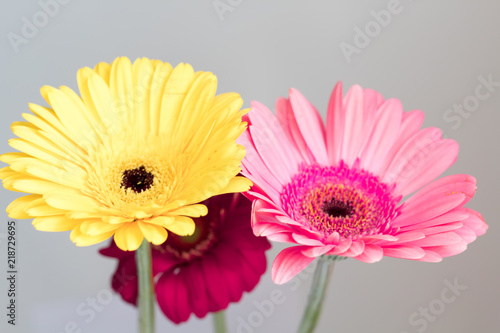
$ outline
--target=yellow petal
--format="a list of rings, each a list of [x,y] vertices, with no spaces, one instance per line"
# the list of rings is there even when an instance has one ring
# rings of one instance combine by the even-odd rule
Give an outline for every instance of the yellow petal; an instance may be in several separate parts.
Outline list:
[[[16,199],[9,204],[6,210],[9,216],[9,217],[19,219],[29,219],[33,217],[26,213],[25,208],[31,204],[34,201],[42,197],[40,196],[42,195],[32,194],[30,195],[24,196]]]
[[[132,65],[129,59],[125,57],[121,57],[116,59],[111,65],[110,81],[109,85],[113,100],[115,104],[115,110],[123,120],[125,124],[135,124],[136,121],[134,107],[134,80],[133,76]]]
[[[207,119],[207,112],[213,101],[217,87],[217,78],[212,73],[204,72],[199,75],[189,89],[185,98],[175,127],[173,137],[180,142],[191,139],[200,129],[200,124],[208,123],[213,123],[214,121]]]
[[[29,155],[24,153],[18,152],[13,152],[11,153],[7,153],[0,155],[0,161],[5,163],[9,164],[18,158],[29,157]]]
[[[25,209],[25,210],[31,217],[46,216],[63,215],[67,212],[50,206],[46,204],[45,200],[43,198],[39,198],[39,199],[32,201]]]
[[[113,134],[120,133],[123,128],[123,119],[116,111],[114,102],[111,95],[109,87],[102,77],[94,73],[89,76],[88,81],[89,92],[94,106],[108,133]]]
[[[252,183],[248,178],[238,176],[231,179],[226,187],[221,190],[221,194],[228,193],[236,193],[248,191],[252,185]]]
[[[19,158],[12,162],[11,168],[19,172],[25,172],[33,176],[65,186],[72,187],[77,189],[85,187],[85,175],[81,169],[79,170],[68,165],[68,169],[72,169],[70,172],[38,159],[32,158]]]
[[[116,245],[121,249],[125,251],[135,251],[141,244],[144,238],[143,234],[139,227],[137,222],[128,223],[124,224],[121,228],[117,229],[115,233],[114,238]]]
[[[0,170],[0,179],[5,179],[16,174],[17,172],[13,170],[9,167],[5,167],[1,169]]]
[[[174,233],[180,236],[188,236],[193,234],[195,230],[195,224],[193,220],[191,218],[182,216],[176,216],[175,219],[174,223],[173,223],[169,225],[165,226],[165,228]]]
[[[142,232],[147,240],[155,245],[159,245],[165,242],[168,234],[165,228],[152,224],[141,222],[139,220],[138,224]]]
[[[55,216],[46,216],[38,217],[33,220],[33,225],[37,230],[50,232],[54,232],[67,231],[72,230],[78,226],[81,222],[74,220],[70,219],[63,215],[57,215]]]
[[[82,102],[78,103],[65,93],[63,91],[56,89],[50,90],[48,96],[50,100],[50,103],[63,125],[68,131],[71,137],[75,143],[86,150],[95,145],[97,138],[95,131],[89,122],[85,114],[87,112]]]
[[[145,136],[150,132],[150,86],[151,88],[155,68],[152,62],[145,58],[139,58],[133,63],[134,81],[134,85],[135,119],[136,119],[140,135]]]
[[[46,120],[40,117],[27,113],[22,113],[23,118],[40,129],[39,134],[47,139],[51,141],[51,143],[65,153],[67,158],[73,161],[82,163],[82,156],[86,153],[83,149],[74,143],[70,138],[66,136],[62,130],[62,124],[59,128],[54,124],[50,123]],[[35,105],[33,104],[29,104],[31,110]]]
[[[18,139],[14,138],[9,140],[9,145],[13,148],[20,151],[35,157],[53,164],[57,166],[62,166],[62,161],[66,160],[66,158],[54,152],[54,149],[52,150],[47,149],[32,142],[22,139]],[[48,146],[48,143],[40,141],[40,143]]]
[[[54,191],[50,192],[44,194],[44,197],[48,204],[59,209],[79,211],[94,211],[98,210],[101,206],[99,202],[92,198],[85,195],[79,191],[67,188],[67,189],[58,191]]]
[[[145,219],[144,222],[145,222],[157,225],[163,227],[165,227],[175,222],[175,218],[174,217],[166,216],[159,216],[157,217],[152,218],[148,219]]]
[[[167,81],[170,77],[173,70],[172,66],[168,63],[164,63],[157,66],[153,75],[150,94],[150,128],[152,133],[157,135],[159,132],[159,124],[162,105],[162,98],[165,86]]]
[[[172,216],[176,215],[180,215],[194,217],[198,217],[207,215],[208,211],[207,207],[205,205],[199,204],[194,204],[196,205],[185,206],[175,210],[174,210],[168,213]]]
[[[118,216],[103,216],[102,219],[105,222],[109,224],[120,224],[133,221],[133,219],[128,217]]]
[[[94,71],[100,75],[105,81],[105,82],[109,84],[110,78],[111,67],[110,64],[103,62],[101,62],[94,67]]]
[[[96,126],[103,134],[107,134],[107,130],[103,122],[99,113],[94,104],[91,93],[89,87],[89,77],[96,74],[91,68],[85,67],[78,71],[77,76],[77,80],[79,89],[81,96],[89,115],[93,120],[93,122]],[[105,63],[101,63],[104,65],[98,64],[96,67],[97,70],[98,66],[101,70],[97,71],[98,75],[100,75],[108,85],[109,83],[109,77],[110,65]],[[107,64],[107,70],[105,68]]]
[[[113,231],[106,233],[101,234],[97,236],[93,236],[87,235],[83,233],[79,230],[79,227],[77,227],[71,232],[70,236],[71,240],[78,246],[88,246],[96,244],[101,242],[111,237],[114,233],[114,231]]]
[[[151,217],[152,214],[151,213],[147,213],[143,211],[138,211],[134,212],[134,217],[137,219],[142,219],[140,220],[145,219]]]
[[[40,194],[44,194],[50,191],[58,191],[68,189],[62,185],[54,183],[49,181],[41,180],[37,178],[26,175],[21,175],[22,178],[18,180],[12,180],[12,187],[18,191],[29,193]],[[10,182],[10,178],[7,180]],[[57,207],[63,209],[65,208]]]
[[[160,133],[173,133],[177,125],[177,120],[180,115],[183,102],[188,92],[194,81],[195,77],[194,71],[191,65],[181,63],[174,69],[167,82],[162,97],[160,113],[160,123],[157,125]]]
[[[101,219],[95,219],[91,220],[88,220],[82,223],[80,227],[81,232],[90,236],[97,236],[101,234],[110,232],[115,230],[121,227],[123,225],[121,224],[111,224],[103,222]]]

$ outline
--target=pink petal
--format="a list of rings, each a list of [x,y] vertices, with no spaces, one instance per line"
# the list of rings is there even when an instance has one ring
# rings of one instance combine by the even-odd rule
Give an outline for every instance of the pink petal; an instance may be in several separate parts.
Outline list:
[[[360,159],[362,168],[370,171],[376,175],[380,175],[381,173],[386,156],[399,134],[399,129],[401,122],[403,111],[402,106],[400,101],[396,99],[389,99],[380,107],[380,111],[377,117],[373,131],[367,144],[364,148]]]
[[[241,299],[243,292],[245,289],[244,282],[241,277],[241,273],[239,270],[235,270],[230,267],[224,266],[219,267],[222,279],[229,295],[231,302],[237,302]],[[216,305],[213,303],[210,311],[218,311]]]
[[[138,284],[136,265],[134,257],[129,258],[131,259],[125,260],[120,260],[117,268],[112,280],[111,284],[114,291],[118,292],[125,301],[132,304],[136,304],[138,292]]]
[[[404,143],[394,156],[388,166],[385,174],[382,178],[382,181],[389,184],[396,182],[400,176],[402,178],[411,176],[415,169],[416,165],[430,149],[434,145],[441,139],[441,131],[437,128],[426,128],[415,133],[409,138]]]
[[[368,88],[363,90],[363,100],[365,112],[364,114],[365,118],[364,117],[363,133],[367,133],[364,137],[362,142],[361,147],[364,147],[368,143],[370,139],[370,135],[373,131],[376,120],[380,116],[380,112],[379,108],[385,101],[382,95],[374,90]]]
[[[406,245],[423,247],[440,246],[454,244],[460,242],[462,242],[462,238],[454,232],[447,232],[426,236],[425,238],[411,242],[407,243]]]
[[[321,246],[321,247],[325,245],[320,241],[318,239],[310,238],[305,235],[296,233],[293,233],[292,236],[293,238],[298,244],[310,246]]]
[[[366,263],[374,263],[380,261],[383,257],[383,250],[380,246],[372,244],[365,244],[365,247],[363,251],[360,255],[354,257],[354,259],[356,259]]]
[[[390,164],[392,160],[393,161],[396,154],[406,142],[407,140],[418,132],[422,125],[424,120],[424,113],[418,110],[414,110],[412,111],[403,113],[403,119],[400,127],[399,134],[398,138],[394,142],[391,148],[387,154],[383,162],[383,165],[380,170],[381,174],[385,175]]]
[[[396,196],[400,195],[405,196],[424,186],[439,176],[454,163],[458,154],[459,147],[455,141],[448,139],[440,140],[441,134],[439,130],[428,133],[434,136],[428,136],[425,140],[417,134],[418,139],[410,140],[401,149],[394,159],[397,162],[390,166],[388,171],[392,172],[391,177],[384,176],[384,181],[395,181],[397,185],[394,194]]]
[[[347,251],[350,247],[352,243],[352,240],[350,239],[343,239],[345,240],[341,240],[339,244],[326,254],[329,255],[338,255]]]
[[[228,252],[219,250],[219,247],[216,254],[212,253],[206,254],[200,262],[202,270],[201,272],[206,280],[207,288],[209,296],[210,308],[218,310],[225,309],[229,303],[229,293],[224,282],[225,282],[221,267],[226,266],[232,268],[232,269],[241,273],[239,264],[235,262],[234,251]]]
[[[290,162],[283,158],[284,154],[281,153],[288,150],[291,146],[285,143],[279,144],[277,140],[271,136],[264,134],[260,128],[251,125],[248,129],[254,141],[257,152],[268,169],[271,173],[278,181],[281,187],[289,183],[292,177],[298,169],[298,164],[294,162]],[[290,167],[294,167],[295,171],[291,171]],[[262,176],[262,170],[258,173]],[[284,146],[282,151],[281,146]]]
[[[461,253],[466,250],[467,246],[466,242],[462,240],[462,241],[448,245],[442,246],[436,246],[426,247],[425,249],[436,253],[442,257],[446,257],[453,256],[457,254]]]
[[[338,245],[340,240],[340,236],[339,233],[334,231],[334,232],[331,233],[324,242],[325,244],[329,244]]]
[[[424,117],[425,117],[423,112],[419,110],[413,110],[404,113],[402,123],[400,134],[398,141],[402,143],[406,141],[406,140],[420,129],[424,121]]]
[[[250,257],[251,251],[248,251],[243,254],[243,252],[236,250],[236,253],[241,252],[238,254],[232,256],[233,260],[238,261],[239,265],[238,271],[240,272],[241,277],[244,281],[245,291],[249,292],[254,289],[259,280],[261,276],[265,271],[267,266],[264,255],[257,257],[261,260],[255,260],[255,256]],[[220,265],[225,262],[219,259]],[[232,251],[225,250],[229,253]]]
[[[165,315],[176,324],[187,321],[191,313],[191,309],[189,303],[189,297],[187,287],[185,283],[178,274],[163,274],[158,281],[156,287],[157,301],[160,308]]]
[[[428,201],[428,197],[437,193],[441,193],[444,195],[449,195],[458,192],[466,195],[467,201],[471,199],[475,193],[476,189],[476,179],[470,175],[460,174],[448,176],[438,179],[421,189],[417,193],[407,200],[407,204],[411,204],[416,206],[424,204]]]
[[[197,317],[202,318],[208,313],[209,309],[209,302],[207,292],[212,286],[206,286],[206,279],[205,279],[201,269],[198,265],[189,265],[181,269],[180,273],[181,277],[189,287],[188,289],[190,303],[191,303],[193,312]]]
[[[271,205],[277,206],[276,202],[280,203],[279,196],[276,200],[278,201],[274,201],[273,198],[267,197],[266,195],[268,194],[262,194],[259,192],[258,191],[259,189],[254,186],[251,190],[244,193],[247,198],[249,197],[250,200],[260,199]]]
[[[476,240],[477,237],[474,231],[469,228],[465,226],[463,226],[463,227],[459,229],[454,231],[456,234],[468,244],[469,244]]]
[[[352,242],[352,243],[348,250],[342,253],[340,253],[340,255],[348,257],[355,257],[363,253],[365,246],[365,244],[363,240],[359,240]]]
[[[427,228],[433,227],[459,222],[463,223],[462,221],[468,218],[470,214],[465,211],[463,207],[457,207],[444,214],[428,220],[421,222],[416,222],[415,220],[403,218],[402,220],[398,220],[397,227],[401,227],[401,231],[407,231],[416,230],[420,231]]]
[[[276,190],[266,194],[279,200],[279,194],[282,188],[282,185],[278,179],[271,173],[254,146],[250,133],[247,129],[238,139],[237,142],[246,147],[246,155],[242,162],[244,167],[256,181],[259,187],[266,189],[266,184]]]
[[[331,250],[335,245],[324,245],[322,246],[312,246],[302,251],[302,254],[309,257],[314,258],[325,254]]]
[[[331,165],[336,165],[340,162],[344,125],[344,117],[342,89],[342,82],[339,81],[333,90],[329,101],[327,113],[326,134],[326,140],[329,160]]]
[[[366,133],[363,133],[364,122],[365,115],[363,89],[358,85],[354,85],[348,91],[344,100],[344,105],[345,119],[341,153],[341,158],[347,165],[352,166],[354,162],[359,156]]]
[[[329,164],[326,148],[325,135],[325,130],[322,119],[318,112],[300,92],[292,88],[289,91],[289,97],[293,112],[303,138],[318,163],[325,165]]]
[[[401,215],[403,219],[403,216],[407,220],[414,220],[416,223],[422,221],[428,220],[445,213],[462,204],[465,199],[465,195],[461,193],[457,193],[447,197],[443,196],[434,196],[429,199],[428,203],[424,206],[418,208],[416,207],[408,208],[405,212],[405,216]],[[421,208],[425,207],[425,209]]]
[[[310,264],[314,259],[303,255],[301,251],[308,247],[302,246],[295,246],[284,249],[280,252],[275,259],[272,265],[272,280],[277,284],[283,284],[289,281]]]
[[[364,240],[365,244],[377,244],[385,242],[393,242],[398,240],[398,238],[394,236],[390,235],[372,235],[370,236],[364,236],[363,238],[363,242]]]
[[[428,262],[435,262],[433,263],[441,262],[443,258],[438,254],[435,252],[425,249],[424,248],[425,253],[424,257],[423,257],[417,260],[419,261]]]
[[[285,132],[289,137],[290,141],[294,143],[297,150],[300,154],[305,162],[309,164],[314,163],[315,159],[312,153],[304,139],[302,135],[298,124],[295,118],[290,101],[284,98],[279,98],[276,102],[275,106],[278,119],[283,127]]]
[[[466,208],[462,208],[465,210],[470,214],[468,219],[467,217],[467,219],[463,221],[464,225],[471,229],[476,235],[476,236],[480,236],[482,235],[487,231],[488,227],[484,219],[480,213],[471,209]]]
[[[397,240],[391,241],[389,243],[385,243],[389,246],[399,245],[405,243],[411,242],[425,238],[425,234],[423,233],[419,230],[420,231],[413,231],[400,233],[395,235],[397,238]],[[383,243],[379,243],[379,245],[385,244]]]
[[[421,229],[418,229],[418,231],[426,235],[426,236],[451,231],[455,231],[460,229],[463,227],[463,223],[459,222],[452,222],[454,223],[449,223],[447,224],[429,227]]]
[[[285,184],[289,182],[291,177],[298,171],[298,166],[303,160],[289,141],[278,120],[272,112],[266,107],[260,103],[253,101],[251,103],[252,109],[249,114],[252,124],[249,128],[255,146],[259,154],[268,167],[271,171],[279,174],[275,176],[283,176],[286,180]]]
[[[423,249],[419,247],[401,246],[397,247],[393,247],[395,248],[388,247],[384,247],[383,249],[384,253],[384,256],[395,257],[393,258],[410,259],[419,259],[423,257],[424,257],[425,253]]]
[[[267,236],[265,237],[271,241],[287,243],[295,243],[295,241],[293,238],[291,233],[287,232],[282,232],[280,233],[274,233]]]
[[[445,177],[440,179],[423,188],[412,197],[406,201],[400,209],[401,214],[393,220],[392,225],[396,227],[400,227],[418,223],[435,218],[441,215],[449,212],[453,209],[464,204],[474,195],[476,187],[474,179],[471,176],[457,175]]]

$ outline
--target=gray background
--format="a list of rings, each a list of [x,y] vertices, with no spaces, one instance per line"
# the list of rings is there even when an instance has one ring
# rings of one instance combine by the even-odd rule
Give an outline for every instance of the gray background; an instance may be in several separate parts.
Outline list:
[[[343,80],[345,88],[356,83],[378,90],[386,97],[400,98],[406,110],[421,109],[426,113],[425,126],[441,127],[447,137],[457,140],[462,148],[458,160],[447,173],[468,173],[478,178],[478,192],[468,206],[481,212],[490,226],[488,233],[470,246],[466,252],[436,265],[388,258],[374,265],[348,260],[337,264],[317,332],[375,332],[394,333],[433,332],[499,332],[500,288],[498,209],[499,191],[498,162],[500,86],[495,88],[474,110],[455,120],[447,119],[446,112],[455,104],[473,101],[480,76],[500,83],[499,2],[494,0],[472,1],[421,1],[401,0],[396,14],[378,31],[372,11],[387,10],[390,1],[281,1],[221,0],[233,9],[219,16],[212,1],[126,1],[66,0],[54,15],[43,22],[42,6],[36,1],[4,0],[0,16],[1,72],[0,107],[1,111],[0,152],[12,151],[7,142],[13,135],[9,128],[11,122],[21,120],[21,112],[28,112],[27,102],[44,103],[38,92],[42,85],[68,85],[76,90],[76,72],[82,66],[93,66],[100,61],[111,61],[118,56],[157,58],[171,63],[188,62],[197,70],[213,71],[219,78],[219,92],[235,91],[242,94],[246,107],[253,98],[273,108],[276,97],[286,95],[289,87],[298,88],[324,115],[329,95],[337,80]],[[136,332],[136,311],[116,296],[94,312],[87,304],[88,298],[109,295],[108,281],[116,263],[97,254],[98,246],[78,248],[71,243],[67,233],[45,233],[34,230],[29,220],[20,220],[17,227],[19,272],[18,281],[18,326],[6,326],[6,242],[0,237],[0,325],[2,332],[65,332],[65,324],[75,322],[81,332]],[[234,332],[293,332],[299,322],[311,277],[302,276],[288,285],[276,286],[271,282],[269,268],[257,289],[229,308],[229,331]],[[211,319],[195,320],[175,328],[158,313],[158,332],[212,332]],[[9,32],[22,36],[23,16],[33,23],[33,15],[40,19],[38,31],[15,50],[8,38]],[[371,38],[348,60],[340,49],[341,42],[355,46],[356,29],[373,28]],[[258,315],[255,303],[269,300],[274,289],[282,290],[286,301],[275,306],[269,315]],[[18,194],[0,188],[0,236],[5,236],[7,217],[4,209]],[[454,279],[466,287],[454,301],[442,307],[441,294]],[[431,307],[436,315],[424,325],[412,323],[409,317],[421,308]],[[258,327],[238,330],[238,318]],[[270,263],[282,246],[276,243],[268,257]],[[78,307],[88,312],[83,316],[76,313]]]

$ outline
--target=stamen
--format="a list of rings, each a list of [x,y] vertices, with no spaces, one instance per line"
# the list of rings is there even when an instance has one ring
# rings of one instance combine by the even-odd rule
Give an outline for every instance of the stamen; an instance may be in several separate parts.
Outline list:
[[[399,200],[391,195],[392,188],[379,181],[377,177],[363,170],[348,167],[343,162],[339,165],[327,167],[316,165],[303,166],[298,174],[293,177],[291,182],[285,186],[284,191],[280,194],[283,207],[292,218],[303,223],[314,231],[321,231],[326,237],[336,231],[343,237],[354,239],[362,235],[368,235],[376,233],[380,230],[390,228],[389,223],[398,213],[396,206]]]
[[[323,212],[331,217],[345,217],[350,216],[353,212],[353,208],[351,204],[347,202],[343,202],[336,199],[332,199],[332,200],[323,204],[322,209]]]
[[[152,186],[154,179],[154,175],[146,170],[144,166],[139,166],[141,167],[130,170],[123,171],[122,182],[121,187],[124,187],[126,189],[132,189],[135,193],[140,193],[147,190]]]

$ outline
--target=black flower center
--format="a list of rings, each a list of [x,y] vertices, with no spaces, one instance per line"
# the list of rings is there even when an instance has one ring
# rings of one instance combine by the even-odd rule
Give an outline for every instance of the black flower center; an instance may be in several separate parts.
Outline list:
[[[144,166],[137,167],[139,168],[124,171],[123,173],[121,186],[127,189],[131,188],[134,192],[139,193],[143,191],[147,190],[153,185],[154,175],[146,170]]]
[[[348,203],[334,199],[332,199],[332,200],[323,204],[322,209],[324,213],[330,216],[335,218],[338,217],[346,217],[350,216],[353,212],[353,207]]]

